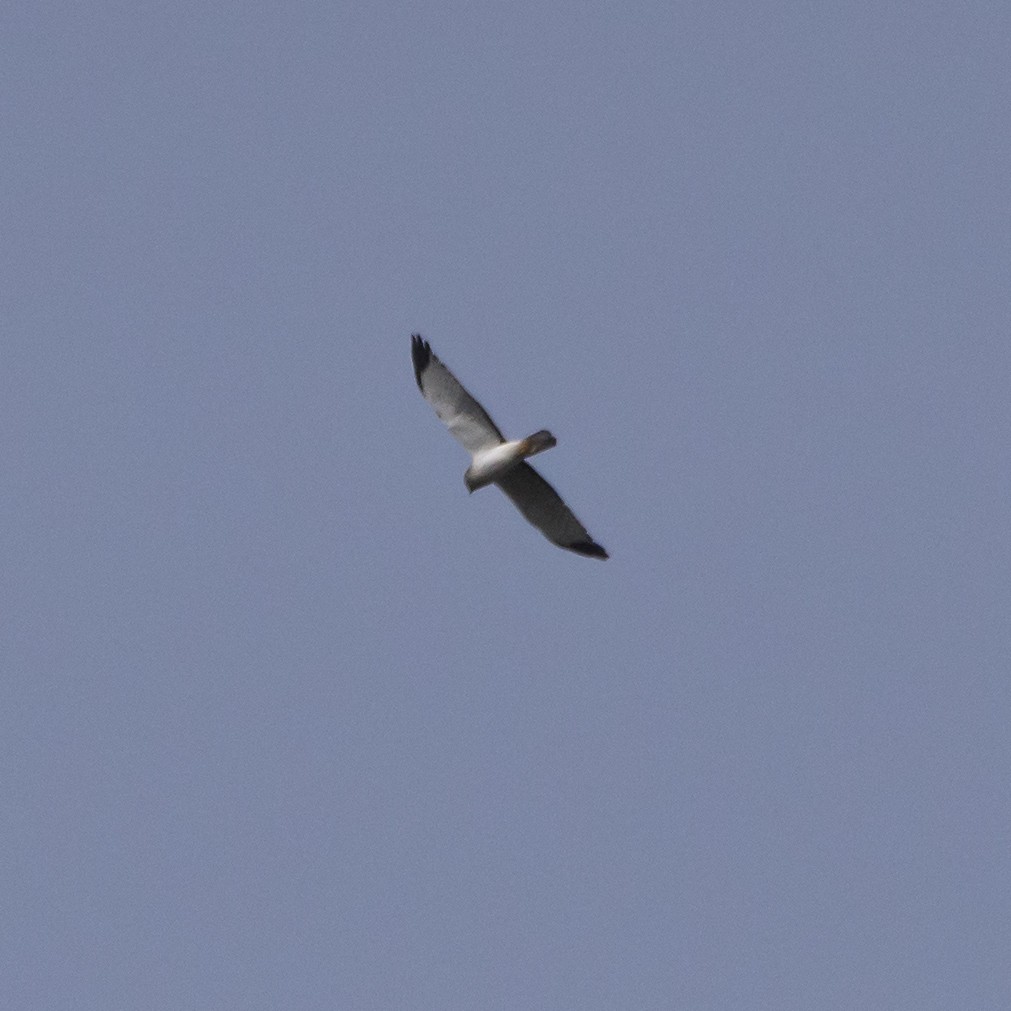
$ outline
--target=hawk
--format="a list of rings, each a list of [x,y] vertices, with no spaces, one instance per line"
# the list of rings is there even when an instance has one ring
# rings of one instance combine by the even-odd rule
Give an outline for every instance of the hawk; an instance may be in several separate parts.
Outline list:
[[[540,530],[550,542],[584,556],[605,559],[609,557],[604,548],[596,543],[554,489],[525,459],[555,446],[557,441],[549,431],[541,430],[522,440],[506,440],[487,413],[432,351],[429,342],[416,333],[412,338],[412,357],[417,386],[452,434],[473,457],[464,477],[467,488],[471,492],[494,483],[509,497],[528,521]]]

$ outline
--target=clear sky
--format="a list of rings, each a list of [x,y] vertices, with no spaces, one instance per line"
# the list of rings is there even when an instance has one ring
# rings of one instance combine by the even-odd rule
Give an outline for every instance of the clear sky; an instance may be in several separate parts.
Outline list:
[[[1011,1007],[1011,563],[1008,480],[1011,439],[1011,16],[1006,2],[512,3],[33,3],[11,2],[0,16],[2,53],[2,594],[0,1006],[12,1009],[365,1008],[996,1009]],[[553,548],[492,488],[467,496],[464,454],[418,394],[410,367],[410,332],[419,330],[511,436],[549,427],[559,443],[537,463],[612,557],[601,563]]]

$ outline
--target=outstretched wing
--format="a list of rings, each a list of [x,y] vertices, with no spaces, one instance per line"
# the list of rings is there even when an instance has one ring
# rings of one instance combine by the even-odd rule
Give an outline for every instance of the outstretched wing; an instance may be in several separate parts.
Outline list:
[[[428,342],[417,334],[412,336],[412,357],[417,384],[426,400],[432,405],[437,415],[447,426],[452,435],[472,454],[503,443],[505,439],[487,413],[432,351]]]
[[[596,543],[549,483],[529,464],[521,462],[496,481],[498,485],[520,510],[524,517],[556,545],[583,555],[605,559],[609,557],[604,548]]]

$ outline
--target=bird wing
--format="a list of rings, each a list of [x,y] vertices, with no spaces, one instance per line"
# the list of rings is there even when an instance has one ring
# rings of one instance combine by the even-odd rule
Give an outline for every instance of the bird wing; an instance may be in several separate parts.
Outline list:
[[[495,482],[513,502],[528,521],[536,527],[551,541],[561,547],[586,556],[604,559],[609,557],[605,549],[596,543],[550,484],[528,463],[522,461]]]
[[[419,335],[412,335],[412,357],[417,384],[424,397],[433,407],[437,415],[447,426],[451,434],[472,454],[503,443],[504,437],[487,413],[432,351],[428,342]]]

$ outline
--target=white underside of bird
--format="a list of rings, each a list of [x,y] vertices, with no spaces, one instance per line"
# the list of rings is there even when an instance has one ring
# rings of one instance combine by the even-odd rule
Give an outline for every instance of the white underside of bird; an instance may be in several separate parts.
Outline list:
[[[524,439],[508,441],[473,453],[471,465],[465,473],[465,482],[471,492],[496,481],[526,458],[553,447],[557,442],[550,432],[543,430]]]

